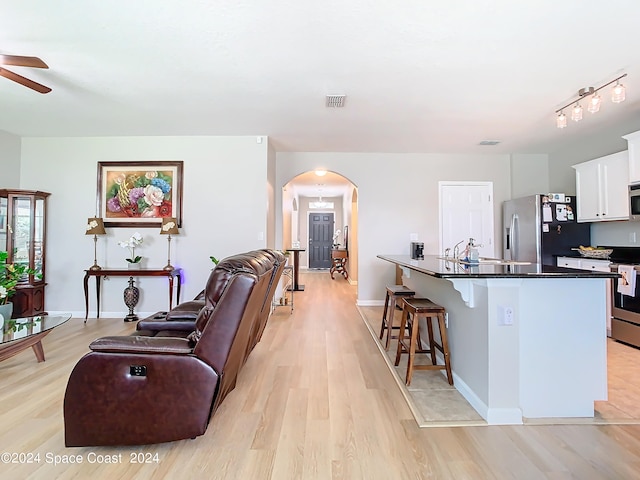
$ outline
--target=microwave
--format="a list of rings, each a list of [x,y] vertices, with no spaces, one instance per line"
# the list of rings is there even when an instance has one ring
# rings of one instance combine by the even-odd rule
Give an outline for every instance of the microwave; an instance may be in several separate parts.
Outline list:
[[[630,209],[629,212],[629,216],[630,220],[640,221],[640,184],[635,184],[629,185],[629,205]]]

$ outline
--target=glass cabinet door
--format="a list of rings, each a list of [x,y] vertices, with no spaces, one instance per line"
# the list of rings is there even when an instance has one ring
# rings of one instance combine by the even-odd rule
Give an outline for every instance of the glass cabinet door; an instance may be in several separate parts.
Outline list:
[[[12,218],[13,222],[12,229],[13,263],[29,267],[32,222],[31,209],[32,205],[31,198],[27,197],[17,197],[14,201],[14,208]]]
[[[8,211],[8,199],[5,197],[0,197],[0,251],[7,251],[7,240],[8,240],[7,236],[8,230],[7,231]]]
[[[36,271],[35,275],[36,279],[42,278],[44,271],[44,242],[45,216],[44,218],[45,210],[45,201],[41,198],[35,198],[35,216],[34,221],[33,254],[34,264],[32,268]]]

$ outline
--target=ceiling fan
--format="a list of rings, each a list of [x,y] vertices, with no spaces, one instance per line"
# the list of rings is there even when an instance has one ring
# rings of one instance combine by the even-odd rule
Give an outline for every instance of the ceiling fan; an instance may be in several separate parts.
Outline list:
[[[9,55],[0,55],[0,75],[8,79],[32,89],[40,93],[45,94],[50,92],[52,89],[4,68],[3,65],[9,65],[16,66],[49,69],[48,65],[38,57]]]

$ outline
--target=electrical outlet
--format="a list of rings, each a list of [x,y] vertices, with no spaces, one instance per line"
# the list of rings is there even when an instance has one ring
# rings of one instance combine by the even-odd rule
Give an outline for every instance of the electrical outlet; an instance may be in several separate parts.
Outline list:
[[[508,326],[513,325],[514,319],[514,311],[513,307],[504,305],[498,305],[497,310],[498,308],[498,326]]]
[[[636,232],[630,232],[629,235],[629,242],[635,244],[637,241]]]

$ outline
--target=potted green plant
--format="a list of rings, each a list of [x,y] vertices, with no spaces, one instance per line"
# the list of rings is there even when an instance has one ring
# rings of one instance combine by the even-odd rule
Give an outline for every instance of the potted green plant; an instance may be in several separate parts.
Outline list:
[[[8,252],[4,251],[0,251],[0,314],[7,320],[11,318],[13,311],[13,304],[9,300],[16,292],[16,287],[24,275],[37,273],[23,264],[7,263],[8,256]]]

